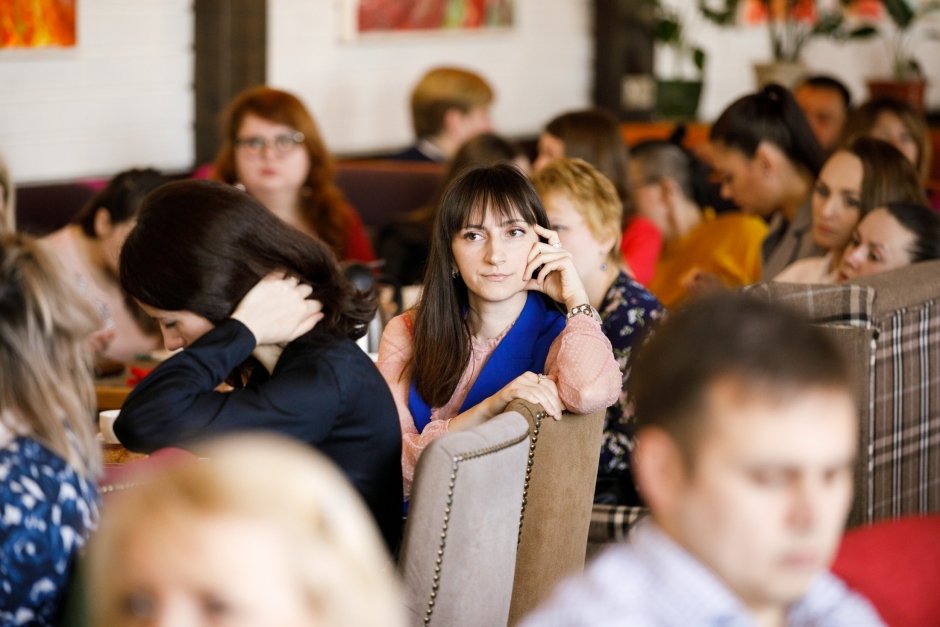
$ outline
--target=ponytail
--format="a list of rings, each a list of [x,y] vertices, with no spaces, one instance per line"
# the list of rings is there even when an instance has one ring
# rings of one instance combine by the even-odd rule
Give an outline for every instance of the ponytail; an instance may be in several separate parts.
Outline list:
[[[804,169],[813,177],[817,177],[824,161],[824,155],[803,113],[790,91],[778,84],[769,84],[757,92],[740,98],[725,110],[711,128],[710,140],[720,142],[726,146],[740,151],[749,158],[754,156],[761,142],[768,142],[780,149],[793,164]]]

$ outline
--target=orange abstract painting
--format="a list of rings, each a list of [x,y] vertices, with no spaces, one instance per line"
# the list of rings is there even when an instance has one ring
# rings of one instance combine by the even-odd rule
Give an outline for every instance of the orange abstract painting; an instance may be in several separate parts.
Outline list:
[[[73,47],[76,43],[76,5],[78,0],[0,0],[0,48],[24,48]]]

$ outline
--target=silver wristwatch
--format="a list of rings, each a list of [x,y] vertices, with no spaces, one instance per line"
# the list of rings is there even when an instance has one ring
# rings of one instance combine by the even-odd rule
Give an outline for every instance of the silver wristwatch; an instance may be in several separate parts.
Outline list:
[[[570,319],[576,315],[581,314],[591,317],[600,324],[602,321],[600,316],[596,309],[589,304],[583,304],[573,307],[566,315],[566,319]]]

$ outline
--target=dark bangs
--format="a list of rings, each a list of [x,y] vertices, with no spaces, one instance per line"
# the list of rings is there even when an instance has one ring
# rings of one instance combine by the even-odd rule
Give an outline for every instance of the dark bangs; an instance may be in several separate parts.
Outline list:
[[[537,224],[549,229],[549,223],[540,199],[525,175],[514,165],[504,163],[491,166],[474,167],[463,172],[445,191],[441,201],[440,216],[437,222],[438,241],[449,244],[457,233],[471,224],[481,224],[490,210],[495,212],[500,221],[522,218],[528,225]]]

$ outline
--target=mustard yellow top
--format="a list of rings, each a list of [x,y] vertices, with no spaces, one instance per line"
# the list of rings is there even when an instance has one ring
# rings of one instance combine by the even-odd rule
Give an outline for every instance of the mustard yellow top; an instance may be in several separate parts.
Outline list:
[[[767,233],[767,225],[759,218],[738,213],[726,213],[718,216],[710,209],[706,209],[701,223],[679,240],[665,244],[648,289],[669,309],[682,301],[699,274],[715,276],[725,287],[736,288],[759,281],[761,277],[761,244]]]

